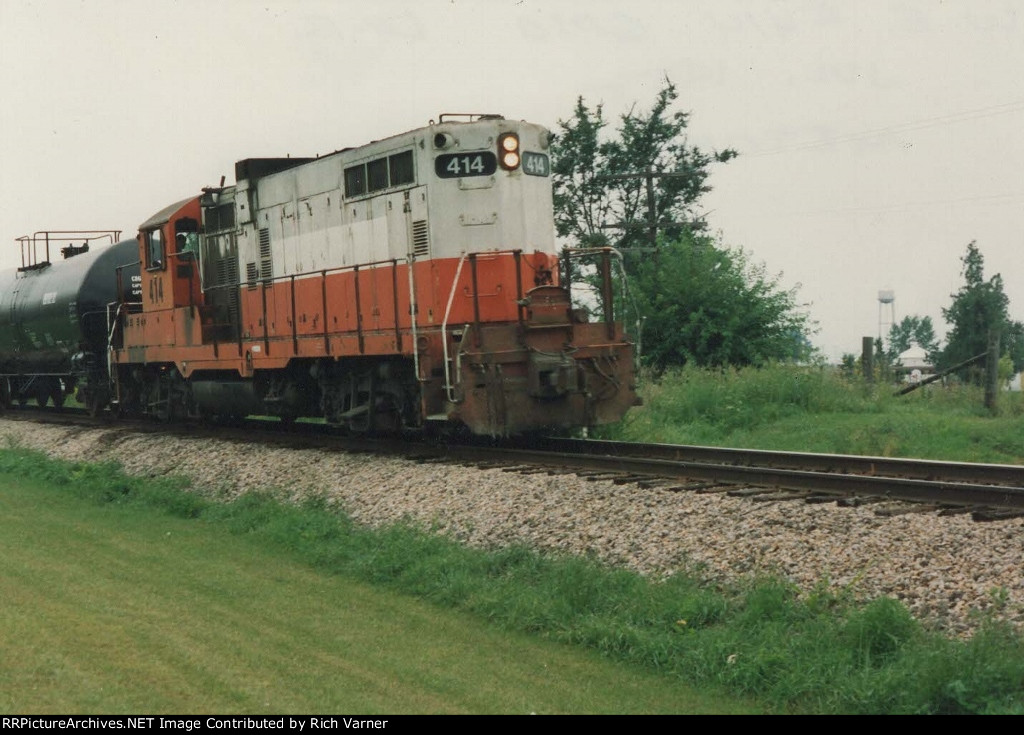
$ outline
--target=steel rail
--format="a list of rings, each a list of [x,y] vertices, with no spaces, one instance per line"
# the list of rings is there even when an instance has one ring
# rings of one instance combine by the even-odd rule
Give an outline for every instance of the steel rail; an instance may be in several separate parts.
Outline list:
[[[942,504],[1024,509],[1024,486],[995,485],[942,479],[930,479],[850,474],[839,472],[801,470],[782,467],[757,466],[606,454],[580,454],[567,455],[557,450],[517,449],[457,446],[448,448],[444,455],[452,458],[478,461],[498,458],[516,463],[634,475],[645,475],[749,486],[759,486],[845,496],[854,495],[919,502],[926,501]]]
[[[555,472],[592,472],[620,478],[654,477],[681,482],[681,488],[694,482],[728,487],[778,489],[821,495],[872,497],[877,499],[935,503],[939,505],[1024,510],[1024,468],[1013,466],[781,452],[667,445],[648,445],[601,441],[553,439],[544,441],[544,448],[474,443],[434,444],[420,440],[393,438],[387,440],[333,435],[323,425],[299,424],[286,427],[273,421],[250,420],[238,427],[203,427],[192,424],[169,425],[145,421],[103,422],[106,427],[146,433],[160,432],[216,436],[232,441],[265,441],[300,448],[391,454],[419,460],[470,463],[490,466],[546,468]],[[7,413],[10,418],[96,424],[72,409],[60,412],[23,410]],[[994,477],[1004,484],[989,482]]]
[[[544,449],[561,453],[656,458],[668,460],[743,466],[765,466],[810,471],[844,473],[899,478],[934,479],[982,484],[1006,484],[1024,487],[1024,466],[1016,465],[955,462],[904,458],[725,448],[688,445],[648,444],[614,441],[555,438],[544,438]]]

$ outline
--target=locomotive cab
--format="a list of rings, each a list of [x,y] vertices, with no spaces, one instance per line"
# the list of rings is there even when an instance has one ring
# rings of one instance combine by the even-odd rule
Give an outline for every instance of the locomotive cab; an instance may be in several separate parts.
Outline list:
[[[194,197],[179,202],[161,211],[140,225],[138,238],[142,275],[141,303],[130,306],[124,325],[126,343],[140,347],[178,345],[210,345],[219,340],[232,339],[237,331],[236,314],[219,297],[223,289],[207,289],[201,243],[202,231],[202,197]]]
[[[198,198],[190,198],[164,209],[139,226],[138,240],[140,251],[140,260],[143,265],[142,294],[144,311],[155,312],[179,308],[201,306],[203,302],[196,248],[200,228]]]

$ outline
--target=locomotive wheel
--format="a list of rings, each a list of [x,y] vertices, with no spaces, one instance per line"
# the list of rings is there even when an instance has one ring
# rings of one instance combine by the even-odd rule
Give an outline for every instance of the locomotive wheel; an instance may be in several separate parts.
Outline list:
[[[358,435],[395,434],[401,431],[404,426],[401,413],[396,406],[393,397],[388,394],[380,393],[377,398],[366,398],[367,402],[363,404],[357,409],[348,412],[347,427],[352,433]],[[372,407],[368,404],[371,400],[375,403]]]
[[[366,406],[362,406],[358,411],[351,411],[347,412],[346,421],[346,428],[351,432],[355,434],[368,434],[371,428],[371,423],[369,417],[369,410]]]

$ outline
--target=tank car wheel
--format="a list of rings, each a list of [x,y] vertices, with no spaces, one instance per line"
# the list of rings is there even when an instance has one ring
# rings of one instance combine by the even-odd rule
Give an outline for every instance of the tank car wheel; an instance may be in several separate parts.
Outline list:
[[[62,409],[65,399],[65,395],[62,387],[58,384],[57,386],[51,389],[49,397],[54,407],[58,410]]]

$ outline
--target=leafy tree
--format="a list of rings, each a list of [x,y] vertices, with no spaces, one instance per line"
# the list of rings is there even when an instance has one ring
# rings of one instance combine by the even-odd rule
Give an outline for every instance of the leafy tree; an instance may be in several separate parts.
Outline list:
[[[1008,299],[1004,292],[1001,275],[997,274],[988,280],[984,279],[984,259],[974,240],[961,260],[964,285],[953,295],[950,307],[942,310],[944,319],[951,325],[946,347],[940,353],[938,362],[939,368],[947,368],[986,351],[989,328],[999,329],[1001,352],[1010,357],[1015,371],[1020,371],[1024,366],[1024,324],[1008,319]],[[965,375],[977,382],[981,381],[981,370],[965,371]]]
[[[929,360],[934,360],[939,348],[931,318],[927,316],[923,317],[913,315],[904,317],[899,323],[891,325],[888,337],[889,348],[885,355],[890,363],[895,362],[899,355],[911,348],[915,344],[926,351]]]
[[[1001,337],[1001,354],[1010,358],[1012,369],[1012,375],[1024,369],[1024,324],[1020,321],[1008,321],[1004,332]]]
[[[635,106],[622,116],[614,136],[606,135],[607,123],[601,103],[590,109],[579,96],[572,118],[559,122],[560,130],[551,149],[556,228],[559,236],[571,238],[582,246],[613,245],[620,248],[649,243],[647,183],[642,178],[613,178],[628,174],[651,171],[658,174],[671,174],[654,179],[654,211],[658,229],[668,241],[675,240],[686,230],[703,230],[707,226],[696,213],[695,206],[701,195],[711,190],[707,180],[712,161],[725,162],[737,155],[732,149],[710,154],[687,144],[686,133],[690,113],[670,110],[678,95],[675,86],[667,77],[650,110],[638,111]],[[637,259],[626,261],[631,270]]]
[[[859,368],[859,358],[852,353],[842,353],[840,364],[840,372],[844,377],[851,378],[856,374]]]
[[[571,119],[559,122],[560,130],[552,147],[552,169],[557,233],[583,247],[613,245],[624,252],[624,267],[643,320],[643,349],[647,362],[659,368],[691,362],[700,365],[747,365],[807,357],[812,349],[807,338],[809,317],[797,312],[795,290],[781,290],[778,277],[767,276],[764,266],[751,264],[743,250],[720,247],[706,232],[707,226],[698,213],[699,198],[710,190],[708,179],[712,163],[728,161],[738,154],[733,149],[709,153],[687,143],[686,132],[690,114],[671,109],[679,96],[673,83],[666,78],[651,107],[641,111],[635,106],[621,117],[613,133],[600,103],[591,109],[580,96]],[[650,212],[651,198],[656,232],[653,255],[646,252],[652,246]],[[586,270],[572,272],[574,282],[593,280]],[[654,174],[649,190],[646,173]]]
[[[660,257],[640,260],[631,282],[637,295],[638,307],[644,319],[643,348],[645,360],[657,369],[690,363],[703,366],[744,365],[761,365],[771,361],[800,360],[810,356],[812,349],[807,339],[810,324],[807,315],[798,311],[795,289],[780,289],[778,276],[768,276],[763,265],[752,265],[743,250],[715,247],[709,236],[690,234],[679,242],[661,244]]]
[[[1008,355],[1003,355],[999,360],[997,368],[998,382],[1008,389],[1013,377],[1015,374],[1012,361]]]

